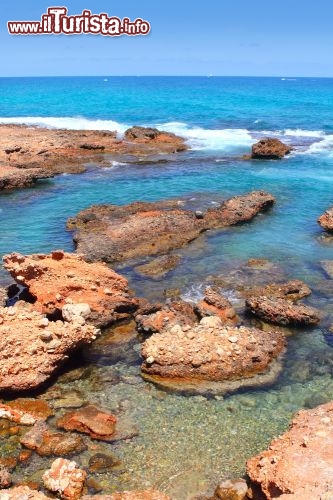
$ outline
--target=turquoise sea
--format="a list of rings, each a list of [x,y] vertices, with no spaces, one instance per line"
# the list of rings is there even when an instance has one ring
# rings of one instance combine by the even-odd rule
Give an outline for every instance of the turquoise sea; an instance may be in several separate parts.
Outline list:
[[[111,447],[123,460],[125,472],[105,476],[105,491],[142,486],[157,486],[177,500],[194,498],[195,493],[204,492],[219,478],[245,474],[245,460],[268,445],[271,438],[286,429],[291,417],[296,410],[333,399],[333,349],[327,330],[333,319],[333,286],[320,265],[320,261],[333,258],[333,242],[324,235],[316,220],[333,202],[333,79],[300,78],[152,77],[100,77],[84,78],[0,78],[0,122],[33,124],[62,128],[116,130],[121,135],[131,125],[154,126],[184,136],[190,147],[189,151],[165,158],[165,162],[126,161],[109,156],[110,167],[97,168],[91,163],[85,174],[64,175],[39,183],[31,188],[0,195],[0,218],[1,222],[0,255],[17,250],[22,253],[45,252],[58,248],[73,250],[71,234],[65,230],[66,218],[95,203],[127,204],[132,201],[172,198],[186,199],[193,207],[207,207],[227,197],[256,189],[267,190],[276,196],[277,204],[270,213],[259,217],[250,224],[208,234],[182,251],[183,263],[160,282],[141,278],[130,266],[120,268],[136,292],[151,299],[162,299],[164,288],[179,288],[183,296],[189,300],[199,297],[207,280],[213,276],[239,276],[239,280],[250,279],[244,270],[248,258],[266,258],[272,262],[277,275],[304,280],[313,288],[313,295],[307,302],[323,310],[324,318],[320,328],[310,331],[299,331],[290,337],[281,377],[273,387],[218,398],[166,394],[139,379],[139,356],[130,360],[87,354],[92,373],[102,381],[93,387],[93,377],[62,386],[64,391],[79,391],[91,400],[111,408],[125,400],[132,417],[139,423],[140,436],[131,442],[118,444]],[[242,161],[241,157],[257,139],[266,136],[278,138],[294,146],[293,154],[280,161]],[[121,373],[121,381],[113,387],[101,376],[107,371]],[[30,477],[38,466],[33,463],[22,473]],[[237,307],[238,300],[231,290],[226,290]],[[0,279],[4,284],[7,279],[5,273],[0,271]],[[88,461],[88,455],[83,455],[78,461]],[[266,279],[262,270],[260,280]]]

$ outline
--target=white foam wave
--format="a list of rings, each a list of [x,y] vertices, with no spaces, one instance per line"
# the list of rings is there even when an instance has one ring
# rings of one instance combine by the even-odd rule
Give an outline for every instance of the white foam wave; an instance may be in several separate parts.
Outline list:
[[[333,135],[325,135],[327,136],[323,136],[323,139],[312,144],[307,149],[305,153],[310,154],[328,154],[331,156],[333,153]]]
[[[325,136],[324,132],[320,130],[313,130],[293,129],[287,129],[283,131],[283,135],[295,137],[309,137],[320,138]]]
[[[245,129],[206,129],[199,127],[191,127],[185,123],[179,122],[168,122],[170,123],[159,124],[155,125],[161,130],[175,133],[177,135],[186,139],[190,147],[195,150],[219,150],[232,152],[234,150],[246,149],[254,142],[249,131]]]
[[[23,124],[39,126],[49,128],[58,128],[77,130],[101,130],[116,131],[119,133],[124,133],[129,126],[112,120],[92,120],[82,117],[6,117],[0,117],[0,123],[5,124]]]

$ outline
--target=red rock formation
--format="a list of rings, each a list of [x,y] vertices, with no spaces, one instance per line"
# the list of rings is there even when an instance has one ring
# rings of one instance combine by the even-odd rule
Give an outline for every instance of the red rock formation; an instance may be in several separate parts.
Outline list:
[[[257,297],[251,297],[246,300],[246,306],[250,313],[269,323],[285,326],[314,326],[320,322],[320,316],[318,311],[314,308],[299,304],[293,304],[288,300],[277,298],[270,299],[264,296]]]
[[[269,449],[250,459],[247,463],[247,472],[253,482],[259,484],[267,499],[292,500],[319,500],[332,498],[333,492],[333,401],[310,410],[303,410],[296,414],[288,431],[270,444]]]
[[[322,214],[318,220],[318,222],[323,229],[329,232],[332,232],[333,230],[333,207],[331,208],[330,208]]]
[[[117,320],[126,318],[137,309],[137,300],[130,296],[127,280],[103,264],[96,264],[92,265],[84,261],[81,256],[60,251],[55,251],[48,255],[42,254],[27,256],[15,253],[3,257],[4,266],[17,282],[26,286],[35,301],[34,308],[44,314],[53,314],[61,311],[64,306],[68,307],[68,304],[88,304],[91,311],[87,316],[87,320],[100,327],[105,326]]]
[[[236,313],[230,302],[224,296],[220,294],[218,290],[211,287],[206,287],[204,298],[195,306],[195,310],[201,319],[206,316],[218,316],[221,320],[223,324],[235,325],[237,322],[237,318]]]
[[[58,458],[52,463],[51,468],[44,473],[43,480],[45,487],[52,492],[57,493],[63,500],[75,500],[81,497],[82,492],[87,474],[84,470],[79,469],[76,462],[60,458]]]
[[[272,331],[263,331],[253,328],[239,327],[241,328],[224,327],[219,317],[206,317],[201,320],[200,324],[192,328],[182,328],[179,324],[153,335],[142,344],[142,355],[144,359],[142,366],[143,375],[164,385],[168,385],[170,379],[175,381],[175,385],[179,384],[180,388],[190,382],[210,381],[217,382],[232,380],[248,379],[259,373],[265,372],[272,361],[284,350],[285,340],[281,333]]]
[[[127,130],[124,135],[124,138],[135,143],[147,144],[153,141],[157,144],[161,143],[166,145],[169,144],[173,148],[172,152],[178,152],[183,151],[187,149],[184,140],[171,133],[159,131],[159,130],[155,128],[135,126]]]
[[[94,439],[103,440],[109,440],[112,435],[114,434],[117,420],[116,417],[111,414],[102,411],[92,405],[90,405],[75,411],[67,413],[57,421],[57,426],[68,431],[75,431],[87,434]]]
[[[168,328],[179,323],[182,326],[192,326],[198,321],[192,305],[184,301],[180,300],[178,301],[174,301],[168,304],[162,305],[160,304],[156,306],[156,310],[153,305],[145,311],[141,311],[141,314],[136,315],[135,319],[137,324],[138,331],[147,334],[161,332],[164,328]]]
[[[275,138],[264,138],[252,146],[252,150],[251,159],[281,159],[292,151],[292,147],[289,146],[283,143],[279,140]]]
[[[201,233],[210,229],[222,228],[251,220],[256,215],[272,206],[275,201],[274,197],[267,193],[258,191],[227,200],[220,207],[208,209],[203,217],[197,218],[195,212],[181,208],[178,201],[167,201],[152,203],[134,203],[127,206],[116,206],[110,205],[94,206],[79,213],[76,218],[69,219],[67,228],[76,230],[74,237],[78,252],[84,254],[87,260],[92,261],[120,262],[129,259],[152,255],[165,254],[174,249],[182,247],[198,237]]]
[[[39,491],[32,489],[27,486],[16,486],[10,489],[0,492],[0,500],[50,500],[50,498],[43,493]]]
[[[100,332],[91,325],[82,325],[78,323],[49,322],[43,315],[26,306],[22,307],[22,303],[18,303],[15,307],[5,308],[0,308],[0,391],[17,391],[30,390],[38,387],[49,378],[68,357],[69,352],[93,341]]]
[[[246,289],[244,294],[248,297],[257,296],[265,296],[270,299],[277,298],[285,299],[294,302],[311,295],[311,289],[303,282],[299,280],[293,280],[283,283],[270,283],[264,286],[252,286]]]
[[[45,401],[41,400],[37,400],[25,399],[20,398],[6,404],[0,404],[0,418],[4,418],[21,425],[33,425],[39,420],[45,421],[49,416],[53,415],[53,411]]]

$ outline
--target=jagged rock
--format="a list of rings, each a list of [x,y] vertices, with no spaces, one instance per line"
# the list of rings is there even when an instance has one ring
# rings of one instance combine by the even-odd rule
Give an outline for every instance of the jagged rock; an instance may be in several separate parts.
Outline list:
[[[333,401],[311,410],[303,410],[296,414],[287,432],[272,441],[267,451],[261,453],[247,462],[247,471],[250,478],[254,483],[260,485],[262,491],[268,500],[276,499],[283,500],[320,500],[332,498],[333,488],[333,480],[331,471],[333,467]]]
[[[322,214],[318,220],[319,225],[325,230],[329,232],[333,231],[333,207],[330,208]]]
[[[78,255],[64,252],[60,250],[53,252],[49,255],[41,254],[26,256],[15,253],[3,256],[4,266],[18,283],[28,287],[30,295],[34,298],[34,308],[43,313],[51,315],[60,314],[63,309],[66,318],[73,318],[73,311],[80,312],[79,316],[82,316],[97,326],[103,327],[115,321],[129,317],[136,310],[138,305],[137,300],[131,297],[128,287],[128,281],[102,263],[92,265],[84,261],[82,257]],[[91,312],[87,314],[89,305]]]
[[[283,283],[271,283],[264,286],[254,286],[246,289],[244,294],[248,297],[257,296],[265,296],[271,299],[274,298],[279,298],[289,300],[294,302],[311,295],[311,289],[303,282],[299,280],[293,280]]]
[[[192,326],[198,321],[192,305],[182,300],[178,300],[162,306],[162,305],[151,306],[145,310],[140,310],[141,314],[136,315],[135,319],[138,331],[147,334],[160,332],[164,329],[176,324]]]
[[[223,296],[216,288],[210,287],[206,287],[204,298],[195,306],[195,310],[199,317],[202,318],[206,316],[218,316],[221,320],[223,324],[235,325],[237,321],[236,313],[234,309],[228,299]]]
[[[57,493],[63,500],[75,500],[81,497],[82,492],[87,475],[85,471],[78,468],[76,462],[60,458],[57,458],[52,464],[50,469],[43,474],[43,481],[46,488],[52,492]]]
[[[281,159],[292,151],[292,147],[287,145],[283,143],[279,140],[275,138],[264,138],[252,146],[252,150],[251,157],[253,159]]]
[[[141,352],[144,359],[142,366],[142,373],[145,378],[166,385],[173,379],[180,388],[190,382],[209,381],[213,382],[230,381],[240,381],[238,386],[242,385],[242,378],[247,381],[256,374],[265,372],[271,363],[284,350],[285,339],[281,332],[269,331],[263,331],[253,328],[242,327],[238,328],[223,326],[221,320],[217,317],[212,316],[203,318],[200,324],[189,329],[176,325],[159,333],[153,335],[143,343]]]
[[[184,142],[184,140],[171,133],[160,131],[156,128],[135,126],[131,128],[126,130],[124,136],[125,139],[136,143],[151,143],[151,142],[168,144],[172,145],[173,149],[172,151],[177,152],[185,151],[187,148]]]
[[[4,491],[0,491],[0,500],[50,500],[50,498],[43,493],[39,491],[32,489],[27,486],[16,486]]]
[[[245,195],[232,198],[224,202],[221,206],[207,210],[202,219],[198,219],[193,211],[182,208],[179,202],[173,200],[151,203],[136,202],[126,206],[103,205],[91,207],[81,212],[74,218],[68,219],[68,229],[75,230],[74,239],[78,252],[84,254],[87,261],[102,261],[113,263],[125,261],[134,258],[165,254],[174,249],[182,247],[198,237],[204,231],[226,227],[240,223],[249,221],[259,213],[266,210],[274,204],[275,200],[273,196],[266,192],[256,191]]]
[[[12,483],[12,479],[11,474],[7,468],[0,466],[0,489],[6,488],[10,487]],[[1,492],[0,494],[0,499],[1,497]]]
[[[267,322],[283,326],[312,326],[317,325],[320,321],[320,316],[318,311],[311,307],[299,304],[294,304],[287,300],[278,298],[270,299],[264,296],[255,296],[247,299],[246,302],[246,306],[249,312],[254,315]]]

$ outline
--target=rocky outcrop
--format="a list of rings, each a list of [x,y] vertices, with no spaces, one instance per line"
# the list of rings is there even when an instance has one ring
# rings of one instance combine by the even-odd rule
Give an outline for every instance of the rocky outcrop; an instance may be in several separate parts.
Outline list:
[[[293,280],[283,283],[271,283],[264,286],[253,286],[249,288],[246,288],[244,295],[249,297],[256,296],[263,296],[267,297],[271,299],[276,298],[285,299],[294,302],[311,295],[311,289],[303,282],[299,280]]]
[[[42,313],[50,315],[60,315],[64,307],[64,317],[82,316],[90,322],[100,327],[106,326],[117,320],[128,318],[137,308],[137,300],[131,297],[127,280],[103,264],[96,264],[92,265],[84,261],[81,256],[60,251],[54,251],[49,255],[41,254],[26,256],[15,253],[3,257],[4,266],[18,283],[27,287],[34,303],[34,308]],[[87,310],[87,304],[91,311]]]
[[[277,439],[273,440],[268,449],[247,462],[247,472],[253,482],[260,485],[262,491],[267,499],[292,500],[319,500],[332,498],[333,492],[333,480],[332,476],[333,460],[333,403],[331,402],[313,409],[300,411],[294,418],[288,431]]]
[[[256,296],[246,299],[246,305],[247,309],[250,313],[267,322],[283,326],[312,326],[317,325],[320,321],[320,315],[318,311],[311,307],[299,304],[294,304],[287,300],[278,298],[271,299],[265,296]]]
[[[145,309],[141,308],[140,314],[136,315],[135,319],[138,331],[147,334],[156,333],[177,324],[181,325],[183,327],[191,327],[198,321],[192,305],[182,300],[179,300],[168,303],[164,305],[160,304],[150,306]]]
[[[75,411],[67,413],[57,421],[57,426],[68,431],[75,431],[87,434],[91,437],[98,440],[109,440],[115,432],[117,419],[114,415],[104,412],[92,405],[90,405]]]
[[[325,230],[329,232],[332,232],[333,230],[333,207],[331,208],[330,208],[322,214],[318,220],[319,225]]]
[[[118,138],[116,132],[85,130],[66,130],[34,127],[19,125],[0,125],[0,190],[24,187],[33,184],[39,179],[48,178],[60,173],[67,172],[79,173],[85,170],[85,164],[91,161],[96,165],[111,165],[102,153],[125,154],[139,157],[161,153],[169,154],[179,151],[185,151],[187,147],[184,140],[172,134],[154,129],[147,129],[139,127],[134,127],[125,133],[125,140]]]
[[[223,326],[219,317],[204,317],[198,325],[190,328],[177,325],[153,335],[143,343],[141,352],[144,359],[142,370],[144,377],[168,386],[171,379],[173,385],[182,388],[203,381],[217,382],[226,381],[238,381],[238,387],[242,385],[241,379],[246,379],[245,385],[251,385],[248,380],[255,375],[266,371],[270,364],[284,350],[285,340],[281,333],[273,331],[263,331],[253,328],[242,327],[238,328]]]
[[[199,219],[194,211],[183,209],[178,201],[167,201],[152,203],[135,203],[125,206],[104,205],[92,207],[79,213],[75,218],[69,219],[68,224],[69,229],[75,230],[74,240],[78,252],[84,254],[87,261],[102,261],[114,263],[151,255],[165,254],[174,249],[182,247],[198,237],[204,231],[226,227],[240,223],[249,221],[259,213],[266,210],[274,204],[275,200],[273,196],[264,192],[256,191],[245,195],[229,199],[217,208],[210,208]]]
[[[70,352],[93,341],[100,332],[93,325],[84,325],[77,323],[65,323],[61,321],[51,322],[43,315],[22,303],[18,303],[15,307],[0,308],[0,391],[17,391],[30,390],[38,387],[46,381],[68,358]]]
[[[68,456],[83,452],[87,448],[81,436],[74,434],[55,431],[51,429],[43,422],[39,421],[27,432],[20,438],[20,443],[27,448],[34,451],[41,456],[47,457],[50,456]]]
[[[43,474],[43,481],[46,488],[52,492],[57,493],[63,500],[75,500],[81,497],[82,492],[87,474],[85,471],[79,468],[76,462],[60,458],[57,458],[52,464],[50,469]]]
[[[263,138],[252,146],[252,150],[251,157],[253,159],[264,159],[268,160],[273,159],[281,159],[292,151],[292,147],[285,144],[278,139],[274,138]]]
[[[218,316],[223,324],[235,325],[237,322],[237,318],[236,313],[229,300],[220,293],[217,288],[211,287],[207,287],[203,299],[195,306],[195,310],[200,319],[206,316]]]
[[[22,425],[32,425],[41,420],[44,421],[48,419],[54,412],[49,406],[46,401],[40,400],[25,399],[19,398],[19,399],[6,403],[0,403],[0,417],[19,424]]]
[[[165,145],[170,144],[173,152],[178,152],[186,150],[187,148],[184,142],[184,140],[171,133],[160,131],[155,128],[135,126],[125,131],[124,138],[135,143],[148,144],[154,141],[156,144],[161,143]]]

